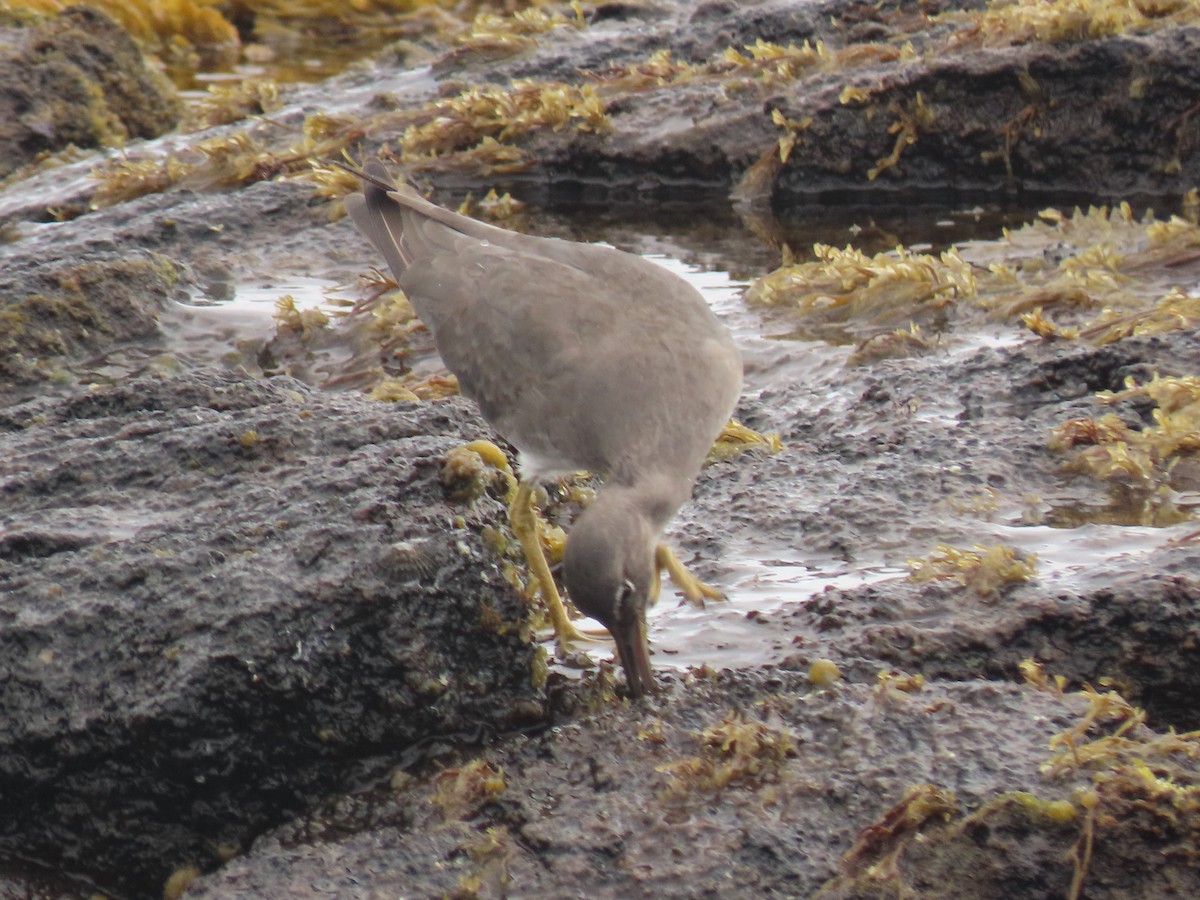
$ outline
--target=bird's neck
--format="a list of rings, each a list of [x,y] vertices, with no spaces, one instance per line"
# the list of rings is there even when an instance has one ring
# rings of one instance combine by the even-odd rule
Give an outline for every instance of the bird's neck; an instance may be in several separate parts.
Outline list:
[[[651,474],[634,478],[624,482],[604,484],[592,505],[612,509],[623,506],[629,508],[647,521],[656,534],[662,530],[681,505],[691,496],[692,480],[661,474]]]

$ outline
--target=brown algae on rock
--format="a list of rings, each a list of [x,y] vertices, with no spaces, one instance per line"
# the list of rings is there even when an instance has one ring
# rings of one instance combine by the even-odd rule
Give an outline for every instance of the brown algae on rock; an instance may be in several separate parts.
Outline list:
[[[983,317],[1002,322],[1020,322],[1044,339],[1085,339],[1094,344],[1107,344],[1128,336],[1191,328],[1200,323],[1200,299],[1176,285],[1163,284],[1175,269],[1200,257],[1200,227],[1180,216],[1158,219],[1150,212],[1138,220],[1127,202],[1113,207],[1091,207],[1068,215],[1052,208],[1041,211],[1038,221],[1005,232],[1000,242],[967,242],[938,254],[914,252],[902,246],[872,255],[852,246],[813,245],[811,261],[789,262],[752,282],[745,292],[746,302],[779,310],[775,318],[792,326],[783,337],[857,343],[853,365],[878,358],[926,353],[940,334]]]
[[[1073,710],[1071,723],[1048,742],[1054,753],[1041,768],[1046,783],[1037,790],[1003,791],[964,812],[950,791],[933,784],[914,785],[897,803],[860,832],[854,846],[841,858],[839,875],[827,883],[817,896],[826,898],[916,894],[927,897],[995,896],[987,890],[968,890],[969,874],[985,867],[1010,873],[1037,871],[1048,884],[1037,896],[1082,897],[1090,875],[1108,891],[1125,880],[1121,872],[1137,858],[1135,847],[1154,846],[1161,850],[1161,868],[1178,871],[1200,851],[1200,732],[1155,734],[1143,726],[1144,715],[1113,691],[1099,692],[1085,685],[1080,692],[1064,692],[1061,679],[1049,679],[1035,661],[1027,660],[1021,667],[1030,683],[1059,698]],[[1077,774],[1086,774],[1091,783],[1080,784]]]
[[[1110,484],[1113,503],[1132,512],[1145,524],[1163,526],[1190,519],[1190,512],[1175,505],[1180,492],[1195,491],[1200,484],[1200,471],[1197,467],[1197,453],[1200,449],[1200,379],[1192,375],[1162,377],[1156,374],[1148,381],[1140,383],[1130,375],[1123,391],[1099,391],[1095,397],[1102,403],[1140,410],[1139,422],[1129,424],[1130,414],[1107,413],[1099,416],[1068,419],[1054,428],[1047,443],[1051,449],[1068,455],[1064,470]]]
[[[471,817],[484,804],[495,802],[506,790],[507,784],[503,768],[495,766],[483,759],[477,759],[463,765],[440,772],[433,780],[435,790],[431,800],[440,808],[444,821]]]
[[[591,87],[523,80],[512,83],[510,88],[483,86],[466,89],[455,97],[433,103],[428,109],[429,121],[409,126],[400,139],[402,161],[411,162],[452,152],[473,150],[487,137],[502,142],[534,129],[547,128],[556,131],[568,126],[584,131],[602,133],[611,128],[603,103]]]
[[[719,721],[697,732],[695,736],[700,745],[701,753],[688,759],[659,766],[658,771],[669,774],[670,778],[660,797],[664,799],[684,799],[696,792],[717,792],[732,786],[743,786],[754,789],[778,779],[785,761],[795,755],[794,735],[780,722],[772,723],[732,710]]]
[[[1106,820],[1101,791],[1089,783],[1077,794],[1080,769],[1063,769],[1051,786],[1020,768],[1023,757],[1009,748],[1042,728],[1064,729],[1058,713],[1025,697],[1010,700],[1004,678],[995,674],[996,662],[976,659],[1026,643],[1071,657],[1074,679],[1094,676],[1087,667],[1111,628],[1118,629],[1122,614],[1147,607],[1135,607],[1141,591],[1117,594],[1106,601],[1091,596],[1043,596],[1058,587],[1025,586],[1015,588],[1022,619],[998,624],[990,620],[956,645],[929,629],[931,607],[941,613],[943,598],[949,607],[960,597],[957,574],[944,577],[947,588],[934,583],[923,593],[902,580],[860,600],[857,608],[834,600],[820,615],[799,618],[785,640],[802,631],[810,643],[804,664],[820,652],[838,660],[852,675],[834,690],[813,690],[802,675],[789,682],[785,672],[754,673],[754,686],[733,688],[711,700],[715,707],[688,707],[690,718],[681,725],[673,709],[662,709],[658,723],[635,723],[642,730],[636,742],[622,717],[639,717],[643,711],[629,704],[614,704],[607,671],[579,686],[575,711],[585,706],[597,720],[564,717],[554,739],[538,745],[543,756],[562,758],[564,772],[543,772],[537,779],[526,778],[522,768],[539,762],[535,755],[519,757],[525,735],[516,737],[506,751],[521,759],[513,766],[500,752],[489,757],[489,766],[502,772],[507,785],[493,803],[464,806],[462,815],[472,821],[461,823],[453,847],[438,843],[436,851],[429,851],[436,841],[446,840],[431,829],[412,827],[412,835],[404,837],[413,816],[397,811],[388,827],[395,826],[381,842],[373,829],[374,813],[343,824],[344,840],[299,839],[292,866],[275,868],[269,887],[283,891],[317,883],[305,866],[328,852],[339,877],[354,871],[360,877],[383,878],[375,855],[354,870],[358,847],[410,843],[425,861],[413,869],[412,884],[393,886],[397,894],[407,890],[439,895],[458,891],[502,892],[505,882],[499,877],[490,881],[489,866],[522,873],[525,882],[515,882],[530,890],[561,891],[561,884],[536,880],[552,875],[544,864],[547,857],[563,863],[560,871],[592,871],[588,866],[602,865],[622,888],[636,895],[641,889],[668,895],[672,885],[700,885],[701,877],[692,880],[692,871],[711,857],[721,859],[721,868],[714,882],[728,885],[728,872],[736,871],[741,884],[812,896],[814,871],[823,879],[832,874],[827,864],[854,842],[847,832],[878,822],[879,812],[862,808],[862,796],[886,798],[878,802],[882,810],[904,795],[904,787],[930,784],[936,790],[954,785],[963,815],[947,825],[963,826],[953,835],[959,849],[974,845],[979,856],[958,858],[988,864],[998,871],[1021,874],[1020,859],[1006,855],[1005,833],[1019,835],[1033,849],[1051,846],[1036,871],[1051,873],[1037,883],[1050,883],[1058,873],[1065,878],[1055,896],[1064,896],[1073,879],[1099,892],[1118,882],[1113,872],[1104,875],[1105,857],[1122,861],[1129,871],[1143,875],[1150,884],[1161,872],[1177,872],[1185,885],[1187,871],[1173,869],[1181,854],[1161,861],[1153,841],[1154,827],[1144,831],[1148,837],[1121,858],[1122,847],[1105,846],[1106,835],[1122,836],[1121,823]],[[1120,394],[1120,379],[1133,367],[1137,386],[1145,386],[1156,362],[1147,338],[1153,328],[1194,328],[1187,282],[1196,251],[1193,232],[1182,215],[1179,222],[1128,218],[1123,207],[1048,216],[1027,228],[1017,229],[1003,243],[959,247],[957,253],[975,280],[975,293],[938,284],[937,277],[910,271],[908,282],[919,282],[922,276],[933,293],[924,302],[919,284],[915,287],[894,276],[882,275],[879,287],[871,287],[871,275],[848,293],[878,291],[882,299],[877,310],[864,307],[863,314],[880,318],[862,328],[848,315],[844,322],[821,323],[820,337],[856,344],[863,354],[855,360],[863,369],[841,373],[849,385],[862,386],[862,400],[847,414],[839,406],[821,409],[824,399],[806,400],[790,406],[783,456],[755,456],[748,467],[760,468],[769,480],[790,476],[792,467],[818,485],[828,465],[846,465],[850,479],[864,475],[860,488],[874,505],[889,502],[887,487],[897,472],[857,468],[852,454],[908,465],[902,457],[931,451],[931,444],[919,444],[917,430],[929,424],[923,420],[931,403],[920,409],[912,399],[930,383],[914,374],[931,372],[949,355],[972,356],[958,390],[947,392],[941,402],[953,427],[942,433],[966,450],[972,441],[991,442],[997,434],[1011,436],[1016,430],[999,430],[986,405],[1005,395],[995,374],[1007,366],[1017,374],[1003,384],[1010,388],[1022,414],[1042,415],[1033,434],[1021,432],[1033,449],[1023,448],[1023,459],[1046,463],[1046,470],[1057,473],[1055,455],[1044,451],[1051,418],[1087,415],[1090,399],[1101,386]],[[420,353],[424,334],[399,295],[392,294],[361,316],[330,315],[334,327],[305,327],[295,303],[280,323],[280,346],[289,339],[299,354],[336,333],[366,335],[342,386],[374,387],[375,396],[398,402],[388,420],[402,420],[415,410],[412,400],[422,392],[409,379],[403,354],[410,352],[408,338],[414,339],[411,352]],[[661,791],[664,773],[654,773],[654,765],[694,756],[708,762],[714,786],[725,779],[718,766],[737,759],[741,749],[759,747],[758,756],[771,760],[771,747],[746,730],[747,721],[704,728],[720,719],[722,709],[749,709],[748,717],[792,736],[793,751],[776,770],[787,791],[779,790],[775,781],[758,791],[742,789],[752,784],[753,774],[745,780],[730,777],[726,790],[715,788],[704,795],[705,804],[668,803],[671,826],[685,826],[670,833],[682,835],[679,846],[653,846],[665,828],[655,816],[655,792]],[[933,90],[919,94],[932,119],[921,119],[925,124],[906,133],[900,112],[920,113],[914,103],[917,93],[883,93],[865,73],[853,83],[828,88],[841,106],[864,119],[873,112],[879,144],[860,159],[856,177],[863,182],[871,160],[882,161],[904,139],[901,151],[892,165],[877,173],[880,181],[895,182],[921,162],[921,155],[944,126],[944,106]],[[636,98],[623,111],[612,102],[602,74],[592,79],[615,133],[597,136],[567,124],[556,132],[551,120],[520,133],[508,133],[501,143],[489,134],[467,151],[427,159],[430,168],[473,153],[481,166],[494,159],[498,164],[535,164],[550,140],[568,142],[589,152],[618,138],[626,117],[643,99]],[[782,86],[790,83],[789,78],[824,71],[829,59],[844,52],[829,43],[795,46],[787,52],[785,37],[774,48],[757,46],[757,55],[744,44],[726,54],[731,78],[721,87],[721,98],[735,97],[738,91],[755,91],[759,87],[785,96]],[[1145,669],[1153,668],[1155,654],[1170,651],[1172,659],[1186,659],[1186,647],[1168,646],[1169,640],[1159,640],[1160,633],[1186,644],[1190,617],[1187,547],[1180,552],[1177,568],[1154,585],[1176,621],[1151,635],[1152,642],[1126,631],[1129,640],[1113,641],[1124,665],[1120,675],[1133,683],[1149,684],[1148,693],[1170,676],[1164,674],[1155,683]],[[520,585],[520,574],[506,557],[503,527],[492,525],[500,508],[500,484],[476,492],[478,511],[451,507],[432,513],[433,519],[464,530],[453,536],[475,569],[501,587],[501,578]],[[215,460],[200,454],[178,478],[216,478],[223,465],[267,464],[292,452],[285,440],[276,441],[279,425],[264,406],[227,423],[210,443],[231,458]],[[269,139],[269,128],[286,129],[284,117],[274,124],[260,122],[248,127],[245,140],[233,134],[210,145],[211,157],[180,156],[177,161],[212,167],[212,172],[247,173],[248,179],[300,172],[308,163],[297,152],[281,168],[272,155],[300,145],[293,137],[275,147]],[[826,505],[797,502],[797,509],[762,527],[790,527],[789,535],[804,532],[804,547],[792,549],[806,563],[811,546],[852,557],[866,545],[851,535],[866,518],[857,519],[848,496],[832,492]],[[916,472],[916,483],[906,480],[912,469],[902,469],[904,492],[925,491],[979,498],[978,512],[1004,528],[1010,505],[1011,467],[990,459],[985,465],[974,454],[962,473],[939,471],[931,489],[920,483],[923,472]],[[790,167],[821,143],[822,117],[776,103],[764,103],[755,113],[767,126],[748,158],[763,150]],[[383,452],[389,474],[375,488],[372,498],[361,500],[354,521],[376,525],[385,532],[399,528],[408,513],[399,510],[399,491],[412,478],[408,460],[413,457],[407,446],[403,452],[388,451],[377,434],[365,436],[352,450],[353,460]],[[381,537],[380,556],[390,584],[409,580],[437,581],[427,574],[445,572],[448,552],[440,541],[418,547],[418,537],[387,533]],[[631,89],[634,79],[642,81],[645,91],[697,83],[710,76],[715,82],[723,73],[695,73],[723,53],[708,49],[692,54],[660,54],[630,69]],[[534,42],[582,39],[570,14],[562,12],[563,23],[541,30],[542,19],[526,33],[507,26],[496,26],[494,37],[481,28],[477,54],[465,53],[459,60],[480,60],[493,50],[536,53],[525,37]],[[463,620],[468,638],[446,653],[448,659],[481,641],[508,634],[513,637],[511,623],[525,616],[519,602],[502,607],[492,600],[468,603]],[[956,327],[967,322],[990,321],[999,331],[1025,317],[1039,323],[1045,341],[1029,340],[1015,348],[1008,344],[994,352],[991,345],[977,353],[954,343]],[[988,133],[993,146],[1005,139],[1011,144],[1010,163],[1020,176],[1019,147],[1045,125],[1042,101],[1052,96],[1065,100],[1052,87],[1022,85],[1030,111],[1007,134]],[[427,628],[404,631],[394,639],[369,642],[379,628],[364,636],[372,651],[355,653],[356,668],[344,673],[338,691],[357,683],[362,670],[392,650],[429,633]],[[943,265],[940,252],[915,246],[898,253],[873,256],[878,245],[861,252],[864,267]],[[1172,809],[1178,822],[1185,822],[1187,793],[1185,790],[1172,799],[1165,786],[1143,779],[1136,785],[1120,782],[1111,790],[1145,802],[1152,795],[1161,795],[1163,810]],[[1127,432],[1151,427],[1153,402],[1149,396],[1128,394],[1112,403],[1116,415]],[[449,703],[455,695],[453,681],[447,682],[438,672],[403,680],[403,689],[421,692],[420,702]],[[690,702],[692,696],[730,684],[732,676],[712,668],[693,676],[679,676],[664,671],[664,680],[687,679],[687,697],[682,692],[671,699],[680,705]],[[338,141],[354,141],[356,132],[344,117],[311,115],[304,124],[304,134],[313,140],[336,136]],[[393,140],[417,120],[390,110],[356,133],[370,141]],[[1007,740],[993,758],[990,748],[964,740],[956,722],[1006,723],[997,729]],[[967,756],[985,755],[989,789],[981,797],[968,793],[959,774],[973,763]],[[941,824],[935,814],[917,830],[929,840],[913,840],[897,858],[902,871],[905,860],[915,860],[924,847],[937,847]],[[803,700],[778,720],[747,698],[785,692]],[[738,514],[756,522],[770,507],[743,486],[729,501]],[[257,114],[278,99],[249,87],[241,99],[231,98],[232,115]],[[285,550],[319,565],[329,534],[319,530]],[[335,730],[303,729],[307,741],[313,734],[337,734],[344,743],[336,747],[320,743],[320,752],[354,752],[348,726],[354,727],[357,719],[347,716]],[[903,51],[898,42],[847,47],[860,53],[869,66]],[[435,477],[448,446],[428,455],[427,435],[415,441],[422,471]],[[716,842],[705,845],[708,835],[697,836],[707,824],[705,816],[729,816],[730,845],[719,844],[724,830],[718,829]],[[191,173],[165,171],[164,183],[180,183],[192,188],[218,184],[199,169]],[[809,815],[802,807],[819,807],[832,795],[842,804],[837,816],[795,824],[797,817]],[[22,572],[26,567],[59,565],[71,551],[64,548],[43,559],[6,561],[5,569]],[[1099,718],[1089,724],[1087,734],[1073,738],[1076,749],[1116,727],[1116,719]],[[377,606],[388,589],[372,582],[356,588],[355,603]],[[143,200],[142,207],[161,210],[187,227],[174,197]],[[279,655],[295,666],[313,651],[309,632],[304,634],[303,647],[289,643]],[[289,494],[294,497],[340,482],[345,473],[332,470]],[[243,196],[253,205],[253,197],[289,197],[287,184],[260,184]],[[148,568],[152,577],[156,566],[182,566],[183,548],[165,547]],[[538,687],[562,691],[561,683],[534,660],[529,676]],[[869,606],[877,637],[854,638],[855,616]],[[340,583],[357,584],[361,569],[321,580],[315,589],[331,593]],[[752,422],[776,427],[764,410],[771,409],[772,399],[750,400]],[[444,608],[460,589],[444,590],[422,607],[429,616]],[[256,690],[267,691],[274,681],[261,659],[253,667]],[[228,870],[230,880],[245,875],[262,856],[233,860]],[[161,232],[120,226],[132,234],[180,244],[164,225]],[[1157,780],[1190,788],[1190,783],[1159,768],[1158,758],[1148,768]],[[346,457],[342,433],[353,429],[352,419],[338,419],[334,456]],[[1182,476],[1186,472],[1188,451],[1178,453],[1179,461],[1151,478]],[[194,649],[162,651],[157,656],[170,663],[189,662]],[[291,464],[315,466],[321,455],[305,446]],[[324,374],[282,362],[276,371],[294,371],[323,383]],[[200,199],[208,206],[201,215],[213,219],[213,210],[223,214],[216,191]],[[775,793],[768,815],[777,816],[760,827],[745,822],[756,822],[758,809]],[[1095,355],[1087,355],[1092,344],[1102,343],[1100,326],[1117,346]],[[641,793],[635,769],[647,771],[656,779],[649,793]],[[912,652],[903,658],[875,660],[870,651],[899,653],[912,640]],[[65,657],[66,647],[56,647],[37,657],[49,664]],[[878,686],[869,683],[878,666],[902,665],[915,675],[885,669],[879,676]],[[1176,358],[1182,355],[1177,333],[1153,331],[1166,337],[1163,346],[1176,348]],[[939,879],[942,887],[962,883],[961,872],[979,872],[978,865],[959,867],[960,877]],[[1059,403],[1081,384],[1070,413],[1058,413]],[[247,502],[255,501],[260,480],[239,487]],[[883,22],[866,23],[878,34],[882,27],[894,27],[889,11],[882,11]],[[633,809],[604,807],[605,803],[623,799],[612,794],[626,794]],[[444,83],[440,102],[462,90],[462,84]],[[490,82],[510,85],[509,73],[484,73]],[[59,593],[69,595],[73,590],[70,579],[55,577]],[[571,806],[574,794],[585,794],[595,805],[591,807]],[[724,541],[720,534],[692,532],[695,541]],[[5,544],[6,552],[20,553],[25,545],[15,536]],[[236,242],[237,218],[229,216],[229,234],[222,241]],[[912,361],[903,367],[877,361],[907,355]],[[327,197],[344,190],[332,182],[318,186]],[[341,657],[332,655],[313,671],[339,666]],[[200,857],[190,853],[161,854],[172,862]],[[945,864],[931,861],[926,870],[935,881]],[[321,216],[335,213],[337,204],[323,204],[313,210]],[[781,320],[792,314],[785,303],[771,309]],[[113,221],[113,211],[95,212],[98,224]],[[236,439],[251,433],[265,437],[243,446]],[[1165,816],[1152,822],[1165,833],[1173,826]],[[478,422],[455,437],[457,441],[478,433]],[[598,750],[616,734],[614,755]],[[445,818],[438,803],[428,804],[430,816]],[[1143,733],[1144,724],[1123,732],[1122,739]],[[659,757],[636,757],[634,743]],[[83,231],[87,222],[61,229],[61,234]],[[387,716],[368,715],[373,727],[380,728]],[[354,407],[357,417],[377,415],[366,407]],[[1038,843],[1042,832],[1054,835],[1057,843]],[[1082,439],[1066,452],[1077,452],[1091,446]],[[223,873],[209,877],[219,895]],[[60,543],[31,541],[29,546],[65,547]],[[559,775],[570,787],[546,787]],[[963,371],[948,364],[933,376]],[[322,234],[319,240],[340,241],[339,232]],[[287,211],[297,222],[303,214],[298,205]],[[1014,717],[997,719],[1007,702]],[[1004,339],[1021,334],[1018,328],[1003,330]],[[696,128],[711,127],[701,111]],[[865,776],[855,775],[857,765],[869,763]],[[337,495],[322,514],[339,509]],[[244,540],[247,536],[234,528],[230,540]],[[583,823],[583,835],[576,836],[571,823]],[[1077,866],[1065,854],[1077,846]],[[505,45],[505,34],[508,31],[521,39]],[[440,427],[438,414],[431,414],[429,427]],[[437,871],[420,867],[435,857]],[[468,873],[452,872],[456,865],[473,867]],[[953,513],[971,515],[975,510],[955,507]],[[547,84],[564,77],[561,73],[545,76]],[[317,420],[336,414],[321,407]],[[445,871],[452,871],[451,881],[436,881]],[[933,456],[937,467],[948,459],[946,455]],[[311,634],[326,635],[323,621]],[[106,394],[99,394],[88,402],[102,404]],[[359,551],[340,553],[348,559],[358,558]],[[742,161],[725,160],[735,172]],[[1122,482],[1126,476],[1117,471],[1111,481]],[[704,484],[698,493],[699,502],[706,502]],[[672,865],[683,867],[683,875],[673,875]],[[714,135],[713,147],[722,148],[720,135]],[[623,765],[622,781],[611,770]],[[301,616],[294,617],[294,627],[309,620]],[[488,522],[476,535],[476,520]],[[494,664],[497,656],[485,657],[483,665]],[[1185,758],[1185,750],[1176,751],[1175,762]],[[949,678],[965,679],[958,685],[948,685]],[[363,704],[368,710],[377,708],[375,700]],[[201,561],[204,566],[216,566],[215,559]],[[269,846],[273,837],[265,835],[262,846]],[[201,408],[200,415],[208,416],[216,411]],[[981,603],[960,604],[977,610]],[[820,316],[820,304],[815,304],[813,315]],[[818,286],[831,297],[834,289]],[[1176,377],[1185,369],[1169,368]],[[499,575],[494,574],[496,558],[499,558]],[[1105,631],[1099,638],[1088,629]],[[823,780],[827,771],[835,773],[832,779]],[[367,289],[385,288],[381,281]],[[708,488],[709,503],[717,493]],[[472,581],[467,590],[481,590]],[[1076,645],[1086,648],[1071,656]],[[627,7],[619,15],[634,15]],[[1096,433],[1103,434],[1106,428],[1097,425]],[[181,645],[164,641],[168,649]],[[966,524],[983,527],[977,519]],[[344,801],[353,810],[353,797]],[[517,675],[526,679],[523,665]],[[688,815],[680,822],[681,809]]]
[[[123,257],[108,256],[85,260],[48,262],[27,273],[9,272],[13,282],[4,292],[8,299],[0,302],[0,380],[9,387],[56,379],[85,355],[106,350],[116,344],[136,339],[151,340],[158,336],[158,316],[172,298],[183,272],[174,261],[153,252],[137,251]]]
[[[1036,575],[1036,554],[1028,553],[1021,558],[1013,548],[1000,544],[988,546],[977,545],[972,549],[959,548],[946,544],[938,544],[927,557],[911,557],[907,562],[912,580],[918,582],[951,579],[957,580],[981,597],[991,597],[1004,586],[1024,582]]]
[[[108,16],[94,8],[76,6],[56,16],[39,20],[17,33],[15,44],[0,46],[0,76],[6,85],[8,109],[4,130],[0,131],[0,178],[9,177],[43,155],[73,147],[123,146],[129,139],[156,137],[169,130],[178,121],[182,108],[171,84],[147,65],[129,35]]]

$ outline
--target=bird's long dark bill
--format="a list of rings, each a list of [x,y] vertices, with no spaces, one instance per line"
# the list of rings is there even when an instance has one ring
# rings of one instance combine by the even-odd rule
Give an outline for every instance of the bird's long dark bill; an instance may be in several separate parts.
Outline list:
[[[650,662],[645,621],[639,617],[630,626],[613,635],[621,663],[625,673],[630,695],[636,698],[648,693],[653,693],[657,691]]]

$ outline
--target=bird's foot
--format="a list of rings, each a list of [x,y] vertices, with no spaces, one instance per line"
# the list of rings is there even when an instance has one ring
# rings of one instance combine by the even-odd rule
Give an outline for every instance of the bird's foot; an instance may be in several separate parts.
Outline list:
[[[656,546],[655,555],[656,577],[655,581],[656,585],[664,570],[692,605],[701,608],[705,607],[705,599],[722,600],[726,598],[720,590],[698,579],[682,564],[666,544],[661,543]]]
[[[554,622],[554,630],[556,645],[560,651],[571,648],[574,643],[599,643],[612,640],[607,630],[603,629],[590,630],[586,629],[580,629],[564,614],[565,622],[559,620],[552,613],[551,617]]]

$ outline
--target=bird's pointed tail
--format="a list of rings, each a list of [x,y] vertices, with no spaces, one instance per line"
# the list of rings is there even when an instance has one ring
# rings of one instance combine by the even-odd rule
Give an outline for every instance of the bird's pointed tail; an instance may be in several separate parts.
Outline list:
[[[363,195],[353,194],[344,198],[345,207],[360,232],[368,238],[386,260],[398,281],[412,261],[412,256],[404,247],[404,228],[401,208],[389,195],[398,189],[381,161],[370,159],[361,170],[340,162],[334,164],[363,180]]]

